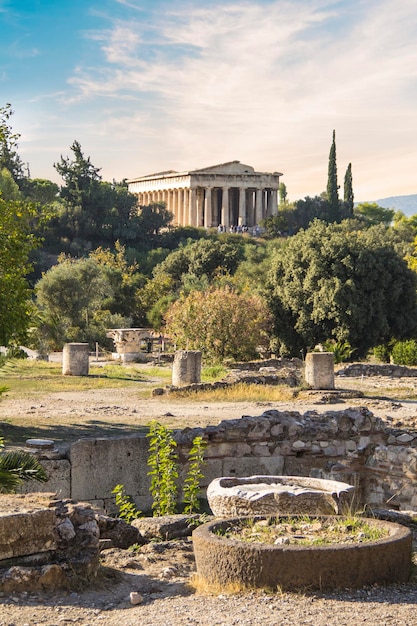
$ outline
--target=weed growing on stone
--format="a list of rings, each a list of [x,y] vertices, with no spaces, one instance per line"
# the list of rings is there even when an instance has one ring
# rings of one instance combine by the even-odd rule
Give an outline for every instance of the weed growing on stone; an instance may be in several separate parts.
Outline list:
[[[176,513],[176,503],[178,491],[178,456],[176,452],[176,443],[173,436],[174,432],[156,421],[151,421],[149,432],[147,436],[150,440],[148,462],[150,469],[148,473],[151,477],[150,491],[153,499],[152,508],[154,516],[170,515]],[[204,459],[204,451],[208,443],[200,436],[195,436],[188,457],[189,465],[183,488],[184,513],[191,514],[198,511],[201,506],[198,498],[200,482],[203,477],[201,469]],[[120,484],[115,486],[112,492],[115,496],[115,503],[119,510],[119,516],[128,522],[141,516],[141,512],[136,507],[131,497],[127,495],[124,486]]]
[[[151,477],[151,484],[150,491],[153,498],[152,508],[155,516],[169,515],[175,513],[176,507],[176,499],[178,491],[177,483],[178,475],[178,456],[175,450],[177,445],[173,436],[173,431],[164,426],[156,421],[150,422],[150,430],[147,436],[150,440],[148,462],[150,469],[148,473]]]
[[[184,510],[185,513],[191,513],[199,510],[200,506],[198,498],[201,480],[204,476],[201,470],[204,460],[204,452],[207,446],[207,442],[200,436],[194,438],[192,447],[189,453],[189,466],[187,476],[184,483],[183,496],[183,500],[185,505]]]
[[[127,495],[124,486],[121,484],[117,484],[114,488],[111,493],[115,495],[115,503],[118,508],[119,512],[119,517],[123,519],[129,523],[133,520],[136,519],[142,515],[142,511],[138,510],[131,496]]]

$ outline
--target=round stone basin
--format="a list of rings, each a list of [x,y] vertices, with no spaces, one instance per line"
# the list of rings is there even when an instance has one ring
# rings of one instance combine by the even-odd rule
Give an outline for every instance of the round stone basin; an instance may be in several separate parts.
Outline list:
[[[365,520],[370,525],[388,532],[382,538],[361,543],[313,545],[270,545],[262,543],[251,543],[225,537],[218,533],[247,520],[256,521],[268,518],[262,516],[252,518],[240,518],[212,521],[193,530],[193,544],[198,577],[208,585],[218,588],[259,588],[291,590],[357,588],[367,585],[406,582],[409,578],[411,568],[412,536],[409,529],[394,523],[372,519]],[[317,520],[325,518],[316,515]],[[288,519],[292,516],[282,516]]]
[[[223,477],[212,480],[207,489],[207,497],[210,508],[216,517],[235,517],[255,515],[310,514],[320,514],[324,515],[339,514],[345,511],[351,506],[355,487],[343,482],[295,476],[268,476],[260,475],[247,477]]]

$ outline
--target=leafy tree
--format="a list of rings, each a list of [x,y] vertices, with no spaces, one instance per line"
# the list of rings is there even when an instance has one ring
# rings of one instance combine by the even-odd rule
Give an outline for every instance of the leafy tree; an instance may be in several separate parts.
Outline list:
[[[395,337],[400,339],[411,335],[415,331],[417,316],[416,289],[417,284],[416,277],[388,239],[384,240],[382,231],[378,227],[360,231],[352,231],[347,235],[344,226],[334,224],[328,226],[317,220],[308,230],[302,231],[287,241],[286,245],[276,253],[271,264],[270,283],[270,304],[275,320],[275,333],[283,351],[298,355],[299,351],[331,339],[342,342],[347,342],[358,351],[359,356],[363,355],[372,347]]]
[[[0,345],[8,346],[10,342],[23,340],[30,322],[30,291],[27,276],[32,268],[29,258],[30,252],[40,244],[33,232],[33,221],[36,216],[36,210],[34,206],[22,201],[6,201],[0,195]]]
[[[181,284],[184,275],[188,273],[200,278],[205,274],[210,281],[219,273],[224,273],[233,274],[237,268],[244,255],[244,243],[242,238],[231,240],[225,240],[217,239],[201,239],[177,250],[168,255],[162,263],[155,267],[153,274],[156,276],[163,272],[168,275],[174,280],[174,285],[178,288]]]
[[[307,196],[302,200],[298,200],[295,204],[296,208],[295,219],[295,227],[292,234],[294,234],[302,228],[306,229],[316,219],[324,221],[328,223],[335,221],[334,213],[331,205],[327,199],[319,196],[311,197]]]
[[[9,120],[14,113],[9,102],[5,106],[0,108],[0,170],[7,169],[10,173],[14,181],[20,186],[24,178],[23,167],[20,157],[17,151],[20,135],[14,132],[9,124]]]
[[[144,231],[144,237],[151,237],[153,240],[160,235],[161,230],[166,227],[173,220],[173,215],[168,211],[164,202],[154,203],[147,206],[141,206],[139,210],[139,214]]]
[[[279,190],[279,203],[280,205],[284,203],[285,204],[286,203],[287,195],[287,189],[285,183],[281,182],[279,185],[278,192]]]
[[[115,250],[105,249],[100,247],[90,253],[89,258],[94,260],[98,264],[107,280],[111,288],[109,296],[101,301],[101,309],[110,311],[110,313],[117,313],[126,317],[132,317],[136,307],[136,295],[137,289],[143,286],[145,282],[145,278],[138,270],[136,263],[128,264],[126,260],[126,248],[116,241]],[[133,317],[132,322],[135,326],[139,320]]]
[[[50,227],[47,242],[52,244],[55,233],[55,243],[64,244],[64,249],[72,254],[82,255],[85,251],[97,246],[114,246],[116,241],[131,247],[148,250],[159,245],[162,238],[162,232],[172,220],[172,215],[166,208],[165,203],[156,203],[143,207],[137,207],[137,197],[129,192],[126,181],[112,183],[101,180],[100,170],[91,163],[90,157],[85,157],[79,143],[75,140],[70,149],[73,153],[73,158],[61,157],[61,161],[55,164],[55,168],[62,177],[65,183],[60,192],[62,204],[54,222]]]
[[[259,349],[269,347],[269,333],[271,319],[265,302],[259,295],[239,294],[228,288],[217,289],[212,288],[206,292],[194,291],[187,296],[183,296],[170,307],[165,317],[166,323],[166,332],[173,340],[179,348],[183,348],[201,350],[205,357],[219,363],[228,358],[245,361],[259,356]]]
[[[303,199],[298,200],[292,204],[286,204],[280,207],[277,214],[264,220],[262,225],[266,229],[267,237],[272,238],[284,235],[294,235],[302,228],[306,229],[315,219],[319,219],[328,223],[335,221],[330,205],[326,197],[320,196],[310,197],[308,196]]]
[[[36,286],[37,303],[42,314],[42,333],[59,348],[67,341],[105,341],[105,328],[111,326],[111,316],[109,311],[103,311],[102,306],[105,301],[113,296],[112,286],[108,275],[94,258],[85,258],[77,260],[69,258],[61,258],[59,263],[46,272]],[[119,314],[117,326],[124,322]]]
[[[61,154],[61,161],[53,165],[64,180],[65,184],[61,191],[61,197],[67,200],[74,206],[80,206],[88,210],[92,195],[97,189],[99,181],[101,181],[100,168],[95,167],[91,162],[90,157],[84,157],[79,141],[74,141],[70,148],[74,156],[72,161],[69,157],[64,158]]]
[[[328,171],[327,194],[327,199],[329,203],[331,212],[333,216],[333,221],[337,221],[339,214],[339,200],[338,193],[337,170],[336,153],[335,130],[333,130],[333,137],[332,144],[329,155]]]
[[[354,201],[352,173],[352,167],[350,162],[345,173],[344,184],[344,203],[343,201],[345,217],[349,217],[353,216],[354,208]]]
[[[23,191],[26,198],[33,202],[44,205],[53,203],[57,198],[59,192],[59,188],[57,184],[47,179],[35,178],[37,179],[26,179]]]
[[[354,210],[354,215],[359,219],[369,226],[375,225],[380,223],[388,225],[392,222],[396,210],[383,208],[376,203],[371,203],[365,202],[357,205]]]
[[[204,290],[220,277],[233,275],[237,269],[240,261],[244,258],[245,243],[241,237],[232,239],[215,238],[201,239],[189,243],[172,252],[160,263],[155,266],[152,273],[152,277],[137,293],[137,303],[138,309],[145,313],[147,321],[156,329],[160,329],[163,321],[163,317],[170,304],[179,297],[180,293],[189,293],[192,289]]]
[[[395,211],[393,219],[393,230],[398,234],[400,238],[404,241],[412,242],[417,235],[417,215],[413,215],[408,217],[400,211]]]
[[[22,198],[19,187],[13,178],[11,173],[7,168],[3,168],[0,172],[0,192],[4,200],[18,200]]]
[[[254,238],[254,244],[245,246],[244,253],[244,258],[240,263],[234,275],[231,279],[231,285],[240,293],[257,293],[261,295],[265,295],[266,280],[270,266],[271,258],[277,248],[281,247],[284,244],[282,239],[265,242]]]

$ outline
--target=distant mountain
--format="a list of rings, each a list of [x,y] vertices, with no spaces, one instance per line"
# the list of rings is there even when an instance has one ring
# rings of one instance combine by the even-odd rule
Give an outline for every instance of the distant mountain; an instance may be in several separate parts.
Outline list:
[[[397,211],[400,211],[409,217],[417,214],[417,194],[411,194],[413,195],[395,196],[376,200],[376,203],[380,206],[385,208],[394,209]]]

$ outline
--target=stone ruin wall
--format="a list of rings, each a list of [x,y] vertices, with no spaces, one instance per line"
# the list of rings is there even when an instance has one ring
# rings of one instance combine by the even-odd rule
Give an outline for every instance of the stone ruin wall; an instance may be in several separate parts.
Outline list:
[[[27,591],[49,589],[70,588],[81,581],[90,582],[94,580],[99,568],[99,544],[100,530],[95,511],[88,505],[54,498],[52,494],[28,494],[15,496],[2,495],[0,501],[0,592],[7,593],[23,590]]]
[[[312,411],[303,414],[293,411],[268,410],[258,417],[246,416],[204,428],[186,429],[176,432],[180,465],[180,477],[184,478],[187,470],[187,454],[194,436],[203,435],[208,442],[203,487],[215,478],[223,476],[248,476],[256,474],[310,476],[344,481],[356,486],[360,505],[367,504],[404,510],[417,510],[417,433],[392,428],[364,407],[354,407],[339,411],[328,411],[322,414]],[[143,434],[128,437],[83,439],[72,444],[67,458],[41,459],[50,478],[43,488],[47,491],[57,491],[59,496],[87,502],[104,509],[109,514],[115,514],[114,498],[110,492],[116,484],[122,483],[142,511],[150,510],[151,502],[147,461],[147,449],[149,441]]]

